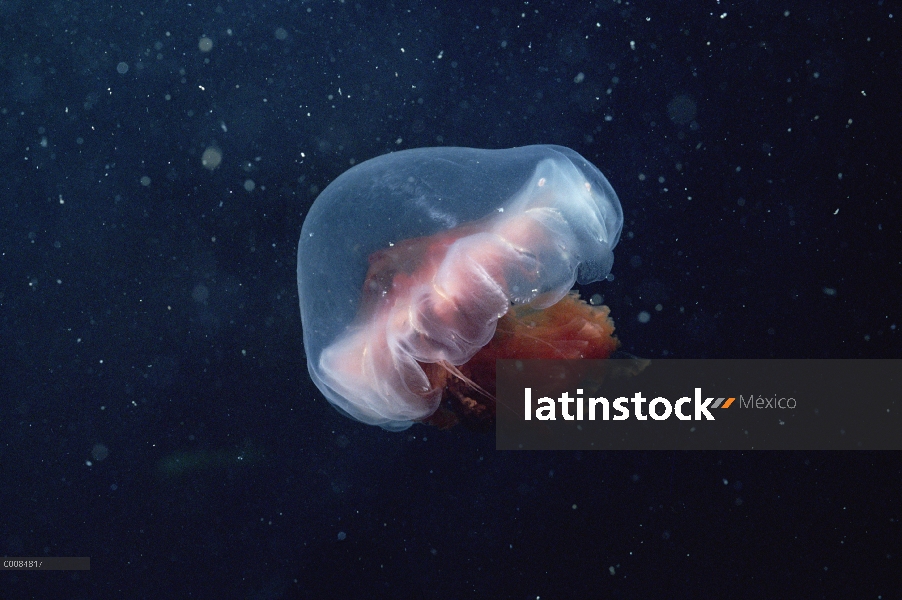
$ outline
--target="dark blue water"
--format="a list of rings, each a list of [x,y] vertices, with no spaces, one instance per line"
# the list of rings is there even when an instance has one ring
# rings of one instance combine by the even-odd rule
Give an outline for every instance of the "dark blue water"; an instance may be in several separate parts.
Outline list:
[[[900,103],[900,8],[897,3],[635,2],[558,3],[212,2],[104,3],[0,1],[0,554],[12,556],[91,556],[90,573],[0,573],[2,598],[243,598],[406,597],[461,598],[713,597],[896,598],[902,595],[901,458],[898,453],[497,453],[492,436],[418,426],[399,434],[355,423],[334,411],[307,376],[296,285],[296,245],[306,211],[321,190],[352,165],[393,150],[437,146],[504,148],[540,143],[569,146],[602,169],[621,199],[625,220],[612,280],[588,286],[610,306],[624,350],[644,357],[793,358],[896,358],[900,356]]]

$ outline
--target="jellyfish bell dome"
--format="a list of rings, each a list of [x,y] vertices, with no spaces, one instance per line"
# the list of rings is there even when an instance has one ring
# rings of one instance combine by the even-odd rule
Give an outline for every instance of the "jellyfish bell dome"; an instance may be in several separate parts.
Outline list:
[[[622,208],[612,186],[597,168],[573,150],[561,146],[539,145],[502,150],[431,148],[400,151],[360,163],[337,178],[318,196],[305,219],[298,247],[298,282],[305,349],[310,374],[317,387],[338,410],[360,421],[396,431],[437,418],[444,401],[453,408],[455,400],[469,406],[477,395],[490,404],[494,381],[486,366],[496,358],[577,358],[611,351],[616,347],[606,309],[591,308],[569,293],[575,282],[586,283],[600,280],[609,274],[623,222]],[[550,357],[509,333],[523,327],[530,341],[540,335],[555,340]],[[587,322],[606,333],[585,333]]]

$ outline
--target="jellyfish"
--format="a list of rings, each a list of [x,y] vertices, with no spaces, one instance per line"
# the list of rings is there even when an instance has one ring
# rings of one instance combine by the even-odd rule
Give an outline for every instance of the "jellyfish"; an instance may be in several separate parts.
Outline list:
[[[418,422],[446,427],[461,421],[470,425],[492,423],[495,416],[494,379],[496,358],[606,358],[618,347],[607,307],[587,305],[571,288],[603,279],[610,273],[624,218],[619,200],[603,173],[578,153],[562,146],[538,145],[510,149],[428,148],[400,151],[362,162],[341,175],[320,194],[306,216],[299,241],[297,271],[304,344],[310,376],[319,390],[339,411],[359,421],[399,432]]]

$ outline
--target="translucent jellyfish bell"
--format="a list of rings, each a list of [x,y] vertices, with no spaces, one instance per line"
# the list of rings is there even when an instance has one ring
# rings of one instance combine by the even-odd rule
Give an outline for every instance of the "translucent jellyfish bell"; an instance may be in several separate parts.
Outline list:
[[[541,145],[502,150],[431,148],[402,151],[363,162],[341,175],[320,194],[305,219],[298,248],[298,281],[307,363],[313,381],[331,403],[354,419],[399,431],[418,421],[435,421],[442,402],[494,393],[494,374],[474,366],[477,359],[493,366],[495,358],[606,357],[616,346],[606,308],[594,309],[568,294],[575,282],[587,283],[603,279],[610,272],[623,221],[621,206],[612,187],[598,169],[573,150],[559,146]],[[509,332],[524,326],[528,339],[558,340],[531,349]],[[499,320],[503,320],[506,341],[498,341]],[[539,319],[539,309],[554,309]],[[586,322],[598,329],[587,334]]]

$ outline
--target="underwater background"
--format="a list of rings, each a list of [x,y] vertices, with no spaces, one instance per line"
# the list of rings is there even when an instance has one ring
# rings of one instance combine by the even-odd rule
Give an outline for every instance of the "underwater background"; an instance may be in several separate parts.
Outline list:
[[[572,148],[600,168],[620,197],[626,223],[615,253],[614,278],[579,290],[610,305],[623,351],[647,358],[900,358],[902,222],[901,4],[894,2],[615,1],[559,2],[169,1],[146,3],[0,0],[0,554],[7,556],[91,556],[90,572],[0,572],[1,598],[294,598],[361,597],[462,598],[902,598],[902,454],[895,452],[496,452],[493,435],[420,426],[395,434],[345,419],[324,400],[307,373],[297,295],[296,252],[303,218],[320,191],[352,165],[395,150],[436,146],[495,148],[554,143]]]

